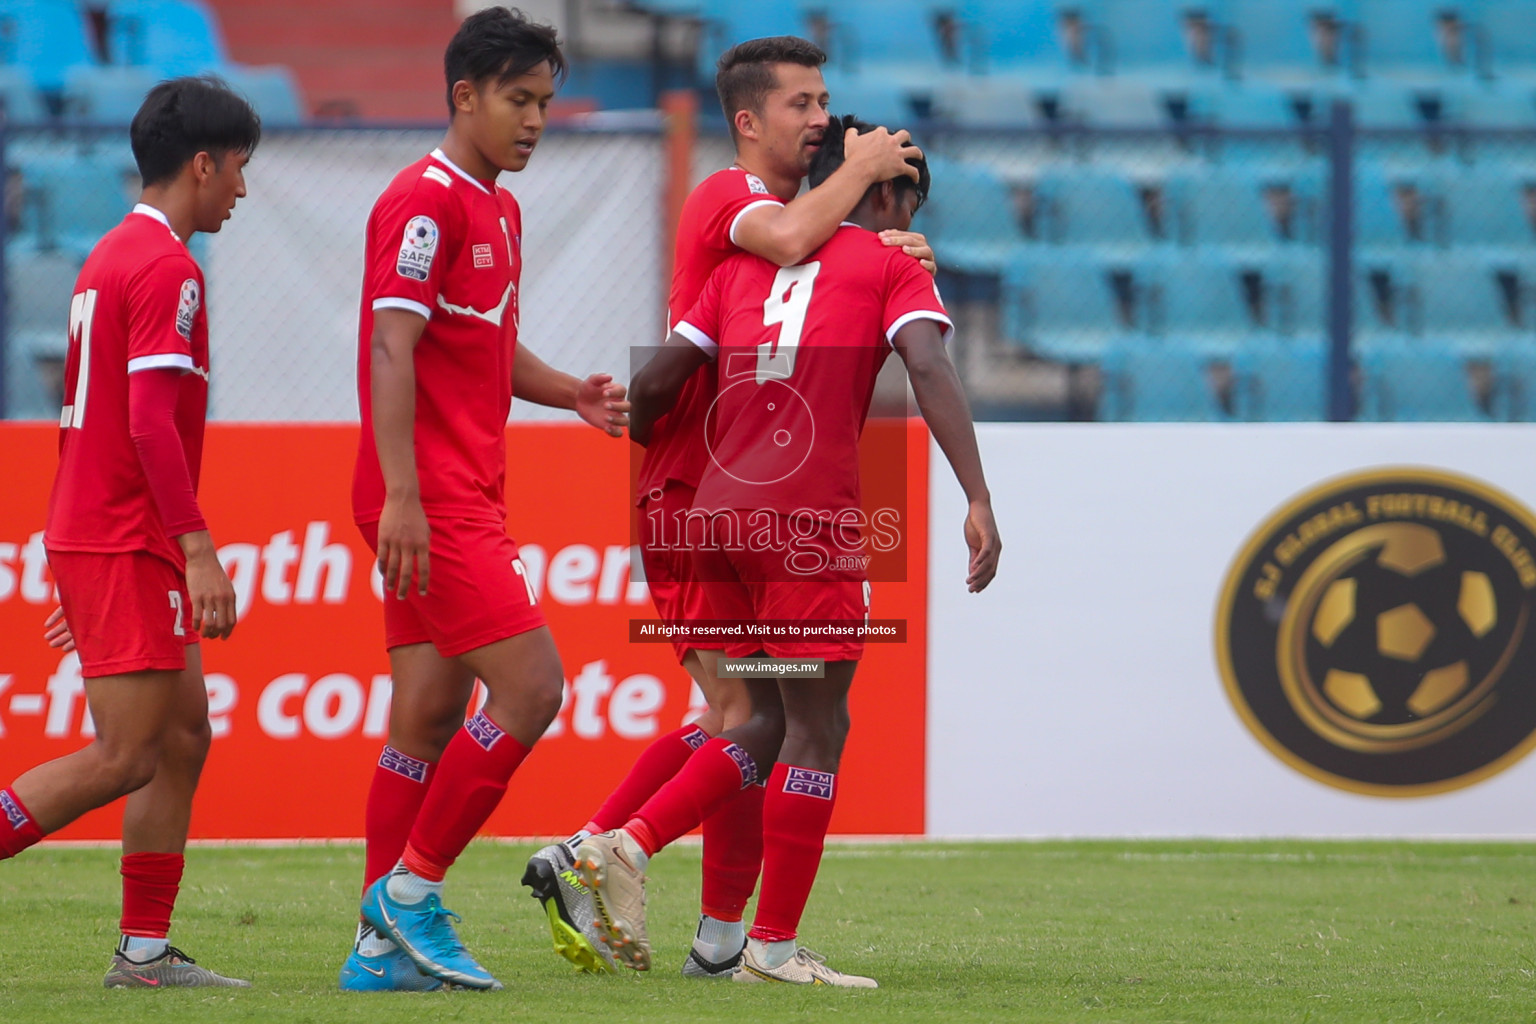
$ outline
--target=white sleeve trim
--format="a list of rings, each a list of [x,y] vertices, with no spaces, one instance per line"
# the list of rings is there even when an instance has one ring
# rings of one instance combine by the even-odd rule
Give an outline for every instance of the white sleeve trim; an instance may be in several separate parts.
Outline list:
[[[194,369],[194,363],[190,355],[178,353],[166,353],[138,357],[128,360],[127,370],[130,374],[144,370],[167,368],[179,369],[184,372],[189,372]]]
[[[410,299],[395,297],[382,297],[374,300],[371,307],[374,312],[383,309],[398,309],[415,313],[430,321],[432,310],[424,304]]]
[[[679,321],[674,330],[694,344],[708,355],[713,358],[718,348],[716,341],[703,331],[686,321]]]
[[[750,203],[737,213],[731,224],[729,234],[729,239],[732,244],[739,246],[736,237],[737,229],[743,217],[750,212],[758,208],[766,206],[776,206],[781,208],[785,205],[782,201],[775,199],[762,199]]]
[[[953,323],[944,313],[936,311],[914,311],[903,315],[887,328],[885,335],[887,341],[892,344],[896,333],[907,324],[916,320],[932,320],[942,325],[941,339],[944,344],[948,345],[954,334],[955,329]]]

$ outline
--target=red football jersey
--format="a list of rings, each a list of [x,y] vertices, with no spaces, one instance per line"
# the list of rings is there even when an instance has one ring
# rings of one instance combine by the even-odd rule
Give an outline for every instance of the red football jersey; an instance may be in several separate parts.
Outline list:
[[[716,356],[719,392],[706,424],[710,458],[694,498],[694,509],[766,509],[788,514],[803,509],[832,514],[860,506],[858,445],[880,367],[891,350],[890,340],[903,325],[920,318],[939,322],[947,337],[952,327],[933,280],[916,259],[882,243],[874,232],[845,223],[827,243],[799,265],[782,268],[746,253],[730,258],[713,274],[694,307],[677,326],[678,332]]]
[[[375,203],[368,224],[360,319],[358,389],[362,428],[353,486],[354,515],[359,524],[378,520],[386,495],[373,432],[370,377],[374,311],[403,308],[428,319],[415,351],[415,452],[422,505],[428,515],[505,521],[505,430],[512,399],[512,365],[517,341],[521,230],[520,209],[512,194],[493,183],[474,179],[437,150],[399,173]]]
[[[669,299],[668,330],[694,305],[713,271],[727,258],[742,251],[735,241],[735,228],[744,214],[763,205],[784,206],[783,201],[771,194],[760,178],[736,166],[714,173],[693,190],[681,211],[676,240],[673,276]],[[704,417],[714,396],[715,382],[708,368],[690,378],[672,411],[655,422],[640,468],[638,498],[674,479],[696,487],[709,458],[703,441]]]
[[[161,211],[141,203],[94,247],[79,273],[69,312],[69,341],[65,375],[65,403],[61,417],[60,464],[50,498],[44,544],[52,550],[108,553],[145,550],[184,566],[184,553],[166,532],[129,431],[129,374],[142,370],[179,367],[183,373],[174,416],[194,491],[198,484],[207,407],[209,360],[203,274]]]

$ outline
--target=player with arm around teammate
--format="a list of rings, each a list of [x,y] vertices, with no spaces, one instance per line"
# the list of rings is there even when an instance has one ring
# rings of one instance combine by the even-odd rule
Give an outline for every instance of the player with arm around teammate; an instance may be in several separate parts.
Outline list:
[[[385,637],[394,684],[388,741],[379,759],[367,802],[365,888],[356,943],[341,972],[341,988],[365,991],[438,988],[444,983],[483,990],[502,986],[461,944],[441,898],[444,875],[497,806],[514,771],[559,711],[563,682],[561,661],[505,524],[506,424],[513,396],[568,410],[617,438],[627,420],[623,388],[601,373],[581,379],[553,370],[519,342],[518,332],[522,229],[520,207],[496,177],[524,169],[544,130],[548,105],[567,66],[553,29],[495,6],[468,17],[444,55],[450,124],[440,147],[399,173],[376,202],[369,221],[360,331],[358,384],[362,426],[353,490],[354,516],[383,573]],[[488,687],[486,706],[465,721],[476,677]]]
[[[902,177],[871,187],[845,227],[801,264],[783,269],[743,254],[721,265],[657,357],[632,382],[634,429],[642,432],[671,407],[688,376],[710,361],[721,375],[710,444],[714,458],[696,493],[694,510],[710,513],[708,534],[694,554],[714,618],[736,621],[855,622],[869,618],[870,589],[863,569],[836,554],[858,550],[859,536],[838,530],[845,514],[859,510],[858,443],[880,366],[892,349],[904,360],[920,409],[971,503],[963,529],[972,553],[966,585],[975,592],[995,576],[1000,543],[967,404],[943,343],[952,326],[932,281],[911,258],[882,248],[872,232],[887,227],[906,227],[927,193],[925,165],[919,183]],[[848,725],[847,698],[863,642],[830,638],[815,642],[747,642],[726,647],[728,657],[825,658],[824,680],[749,679],[752,717],[706,744],[622,829],[591,837],[578,848],[577,866],[591,888],[611,946],[619,958],[639,970],[649,965],[643,872],[650,857],[765,775],[763,880],[754,925],[735,979],[874,988],[874,981],[838,972],[796,943],[799,921],[814,881],[838,786],[837,772]],[[840,147],[831,142],[812,163],[812,185],[841,163]],[[807,563],[796,554],[809,548],[829,557]],[[795,539],[787,548],[770,538]]]
[[[679,221],[668,306],[669,329],[694,304],[713,270],[734,253],[749,252],[782,266],[796,264],[832,236],[872,183],[918,172],[906,160],[920,154],[905,132],[847,133],[845,163],[806,194],[796,195],[828,129],[827,92],[820,69],[827,56],[805,38],[785,36],[749,40],[727,50],[717,62],[716,88],[736,149],[734,164],[703,180],[686,199]],[[586,836],[621,826],[703,743],[750,716],[750,703],[741,680],[716,678],[714,667],[721,644],[681,638],[672,644],[681,664],[698,685],[710,706],[702,716],[653,742],[584,826],[564,842],[542,848],[529,861],[523,880],[543,903],[557,952],[585,970],[610,969],[611,957],[595,937],[591,897],[572,869],[575,849]],[[672,410],[633,438],[644,445],[636,497],[640,550],[649,591],[662,621],[683,622],[711,617],[687,549],[666,539],[679,533],[708,459],[701,425],[715,393],[712,367],[702,367],[689,378]],[[748,790],[703,821],[703,878],[700,921],[682,973],[697,978],[724,977],[734,970],[746,941],[742,912],[756,885],[761,861],[761,787]],[[881,240],[932,264],[932,254],[922,236],[892,229]]]
[[[235,592],[219,561],[197,501],[210,370],[203,274],[185,244],[195,231],[218,232],[245,193],[244,168],[260,140],[260,122],[248,103],[214,78],[181,78],[160,83],[147,94],[129,129],[143,188],[140,202],[96,245],[82,268],[71,300],[59,469],[51,495],[44,539],[62,606],[48,621],[52,646],[78,650],[96,738],[82,750],[31,769],[0,793],[0,860],[14,855],[87,812],[126,795],[122,829],[123,908],[120,940],[104,982],[107,987],[248,986],[202,967],[168,942],[171,914],[178,894],[193,797],[211,739],[199,639],[227,639],[235,625]]]

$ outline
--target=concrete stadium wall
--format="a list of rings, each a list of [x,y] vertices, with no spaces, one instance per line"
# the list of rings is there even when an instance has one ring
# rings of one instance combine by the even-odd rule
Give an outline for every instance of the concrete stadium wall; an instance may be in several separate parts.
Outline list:
[[[1226,574],[1252,533],[1278,508],[1329,478],[1382,466],[1433,467],[1480,479],[1527,505],[1536,505],[1536,427],[1260,425],[1234,427],[983,424],[978,431],[1005,548],[997,582],[980,596],[964,592],[963,498],[940,452],[932,457],[927,823],[929,834],[1043,836],[1536,835],[1536,758],[1528,758],[1475,784],[1436,795],[1391,798],[1342,790],[1283,762],[1244,725],[1218,674],[1213,623]],[[1501,684],[1502,701],[1485,722],[1508,718],[1536,686],[1536,675],[1512,670]]]

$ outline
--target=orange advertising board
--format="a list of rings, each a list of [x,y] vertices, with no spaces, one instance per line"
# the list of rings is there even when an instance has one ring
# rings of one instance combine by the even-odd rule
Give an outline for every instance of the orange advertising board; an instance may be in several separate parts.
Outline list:
[[[340,838],[362,836],[365,792],[386,731],[390,686],[377,579],[369,552],[351,521],[349,500],[356,426],[211,424],[205,449],[200,502],[240,599],[240,622],[229,642],[203,641],[214,742],[194,811],[193,838]],[[642,581],[630,581],[629,445],[577,424],[516,424],[508,430],[508,528],[518,542],[564,662],[567,697],[557,720],[517,775],[485,832],[498,835],[562,835],[581,825],[649,742],[697,713],[692,687],[666,643],[630,643],[631,620],[656,618]],[[844,759],[833,831],[848,834],[914,834],[925,828],[924,789],[928,436],[919,420],[893,426],[906,434],[904,465],[865,466],[867,489],[905,488],[905,581],[875,583],[872,616],[907,622],[905,643],[869,643],[851,698],[853,728]],[[55,602],[41,544],[46,505],[56,462],[57,428],[46,424],[0,424],[0,461],[7,489],[0,506],[0,786],[33,765],[81,747],[92,735],[76,660],[44,645],[41,624]],[[56,835],[68,839],[115,839],[121,809],[97,810]]]

